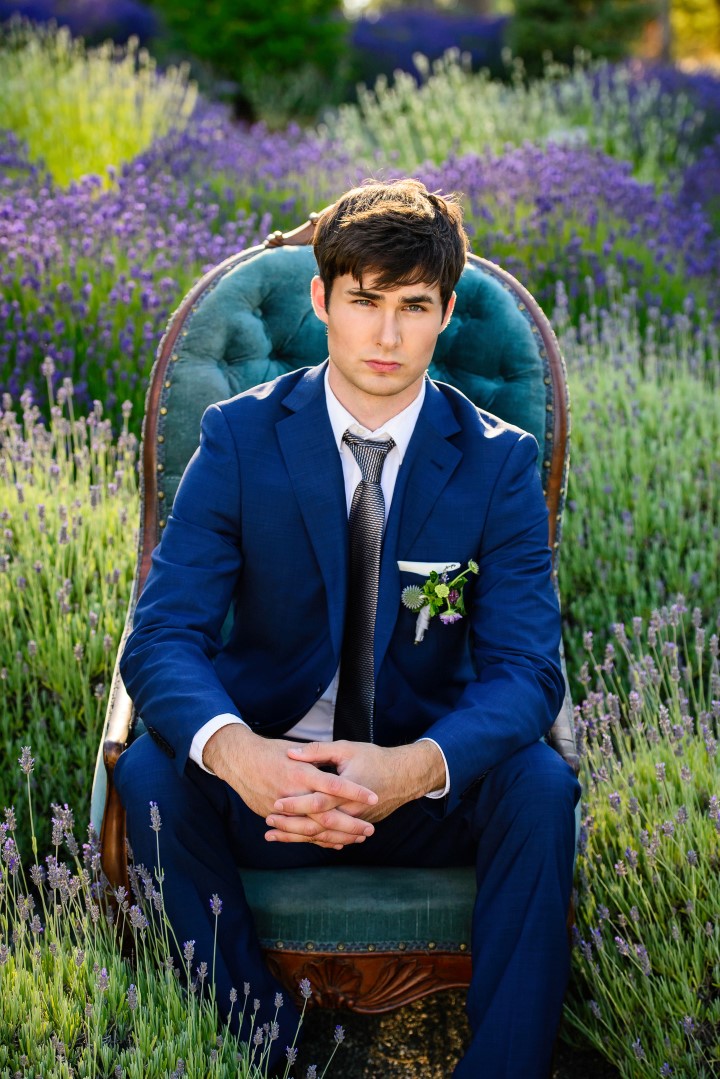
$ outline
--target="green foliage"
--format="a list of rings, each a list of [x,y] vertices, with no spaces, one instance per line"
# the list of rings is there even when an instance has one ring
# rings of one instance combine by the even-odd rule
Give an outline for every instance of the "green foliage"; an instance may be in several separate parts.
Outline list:
[[[276,111],[278,99],[292,97],[297,79],[307,84],[295,103],[309,105],[310,84],[315,83],[312,94],[314,107],[330,102],[329,91],[346,56],[346,26],[340,15],[340,0],[246,0],[152,0],[152,5],[161,15],[170,33],[174,48],[183,55],[190,55],[207,64],[214,73],[239,85],[240,93],[253,106],[256,116],[265,116],[264,97],[270,94]]]
[[[702,119],[686,94],[666,94],[659,80],[649,75],[639,81],[628,69],[601,62],[591,63],[587,54],[577,53],[571,67],[546,63],[543,78],[527,81],[522,61],[516,60],[511,67],[509,84],[491,79],[488,71],[472,72],[467,57],[452,49],[432,65],[420,54],[414,59],[422,80],[420,87],[409,73],[397,72],[392,85],[382,76],[371,89],[359,87],[357,105],[345,105],[324,120],[322,130],[343,143],[358,156],[390,159],[396,168],[410,172],[428,160],[440,165],[451,155],[489,151],[500,155],[509,146],[520,146],[527,141],[543,145],[551,141],[586,144],[632,164],[634,174],[643,181],[665,182],[669,170],[684,166],[689,160],[689,144]]]
[[[49,430],[40,422],[37,408],[26,401],[21,422],[7,400],[0,424],[0,514],[3,524],[0,554],[0,741],[6,761],[16,757],[21,740],[30,740],[51,765],[34,776],[37,795],[45,806],[56,800],[77,806],[83,820],[89,818],[90,783],[118,645],[124,622],[133,573],[138,505],[135,438],[126,431],[115,441],[108,421],[102,421],[99,406],[89,417],[73,417],[71,388],[68,383],[60,392],[66,410],[55,407]],[[0,803],[11,804],[17,799],[19,779],[14,772],[5,768],[0,786]],[[21,834],[21,843],[27,848],[27,835]]]
[[[718,797],[717,741],[720,731],[718,637],[703,628],[701,611],[694,610],[691,625],[680,596],[676,604],[653,613],[647,626],[638,618],[630,631],[618,626],[616,648],[630,674],[627,680],[616,677],[614,647],[598,662],[587,639],[590,656],[586,685],[598,684],[578,710],[578,729],[582,739],[583,824],[578,864],[577,941],[571,997],[566,1011],[567,1021],[617,1066],[623,1079],[675,1076],[685,1079],[710,1079],[720,1068],[720,873],[720,801]]]
[[[140,865],[130,867],[130,894],[119,888],[111,898],[101,871],[97,837],[91,834],[81,853],[74,831],[73,812],[66,806],[53,805],[52,830],[53,851],[40,866],[34,830],[31,791],[35,763],[26,746],[19,757],[28,802],[33,859],[25,879],[15,811],[6,809],[2,825],[3,875],[0,885],[0,1066],[2,1077],[42,1075],[43,1079],[110,1076],[134,1079],[178,1079],[182,1075],[223,1079],[267,1079],[271,1038],[256,1027],[248,990],[228,1001],[217,1001],[208,986],[214,977],[215,956],[194,956],[194,942],[183,943],[184,969],[175,968],[170,952],[181,953],[165,914],[161,867],[161,819],[154,817],[158,857],[155,873]],[[239,1042],[227,1024],[240,1011],[251,1016],[249,1042]],[[283,1030],[293,1049],[304,1014],[304,1005],[296,1032]],[[343,1030],[338,1027],[328,1065],[342,1040]],[[132,959],[122,958],[122,940],[131,945]],[[310,994],[309,983],[300,983],[305,1005]],[[282,1005],[282,998],[275,1003],[275,1020]],[[290,1075],[289,1059],[282,1079]],[[223,1032],[218,1037],[218,1012]]]
[[[60,185],[90,174],[99,175],[107,185],[107,168],[130,161],[160,136],[184,127],[196,103],[196,88],[189,82],[187,65],[158,74],[154,60],[133,38],[122,49],[110,43],[87,50],[81,39],[73,39],[66,28],[33,27],[25,21],[13,20],[5,36],[0,57],[0,103],[3,124],[28,144],[31,159],[44,164]]]
[[[642,330],[637,296],[616,294],[608,310],[597,309],[591,297],[591,313],[577,329],[570,323],[561,289],[554,322],[567,362],[573,421],[570,475],[559,568],[564,620],[564,636],[572,687],[582,661],[582,635],[590,626],[606,635],[614,623],[629,622],[634,615],[646,617],[667,596],[690,589],[706,620],[712,616],[720,593],[720,564],[716,556],[720,537],[720,503],[714,494],[718,484],[717,447],[720,443],[720,349],[716,331],[708,326],[694,328],[682,318],[664,344],[660,313],[651,311]]]
[[[571,63],[576,47],[591,52],[594,56],[617,60],[626,56],[643,27],[656,13],[656,4],[645,0],[515,0],[515,11],[509,27],[508,41],[513,53],[521,57],[532,74],[540,73],[548,54],[562,63]]]

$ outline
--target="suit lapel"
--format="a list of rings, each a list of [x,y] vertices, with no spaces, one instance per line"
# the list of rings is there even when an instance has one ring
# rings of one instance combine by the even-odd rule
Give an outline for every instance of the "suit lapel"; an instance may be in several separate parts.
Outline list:
[[[283,402],[293,413],[279,422],[276,427],[281,450],[323,578],[327,594],[330,634],[336,654],[340,655],[347,588],[348,561],[347,516],[342,468],[326,407],[323,378],[326,364],[322,364],[308,372]]]
[[[383,543],[374,643],[374,662],[376,675],[379,670],[390,641],[400,607],[400,576],[397,564],[398,557],[405,556],[462,458],[462,452],[446,439],[461,429],[444,395],[430,380],[426,384],[426,397],[398,475]]]

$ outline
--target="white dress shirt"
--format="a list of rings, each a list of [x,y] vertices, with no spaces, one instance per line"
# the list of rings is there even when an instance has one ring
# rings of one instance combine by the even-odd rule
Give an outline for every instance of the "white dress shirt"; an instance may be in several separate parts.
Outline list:
[[[425,397],[425,379],[421,383],[417,397],[401,412],[375,431],[370,431],[359,423],[343,406],[332,391],[326,370],[324,384],[328,414],[342,464],[348,516],[355,490],[362,478],[359,466],[349,447],[342,440],[346,430],[363,438],[379,440],[393,439],[395,445],[387,454],[381,476],[386,521],[390,508],[398,472],[413,433]],[[282,737],[307,741],[332,741],[334,713],[339,677],[339,668],[329,686],[308,712]],[[196,732],[190,747],[190,758],[205,770],[210,771],[203,763],[202,754],[207,741],[221,727],[234,723],[244,723],[239,716],[227,712],[212,718]],[[444,789],[429,793],[426,797],[441,798],[449,791],[449,775],[444,755],[438,745],[445,764],[446,780]],[[431,741],[437,746],[433,739],[419,739]]]

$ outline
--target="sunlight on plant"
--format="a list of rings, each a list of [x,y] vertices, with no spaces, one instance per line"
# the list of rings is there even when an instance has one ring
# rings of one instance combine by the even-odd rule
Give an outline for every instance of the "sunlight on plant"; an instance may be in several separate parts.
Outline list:
[[[130,891],[121,886],[112,891],[102,871],[97,836],[90,827],[86,844],[77,842],[73,811],[66,805],[52,804],[51,852],[40,862],[35,833],[31,823],[32,861],[23,861],[15,807],[6,808],[0,832],[0,1066],[4,1075],[42,1075],[43,1079],[111,1076],[116,1079],[178,1079],[182,1076],[224,1079],[268,1079],[270,1048],[279,1035],[278,1015],[283,1004],[282,993],[275,998],[275,1022],[261,1025],[257,1018],[260,1001],[253,1001],[249,983],[230,993],[230,1000],[216,1003],[206,961],[192,969],[187,957],[194,942],[184,942],[185,965],[179,958],[181,951],[165,914],[160,856],[162,820],[153,802],[147,824],[157,835],[158,865],[153,872],[141,865],[129,867]],[[33,817],[34,760],[30,746],[23,746],[19,757],[30,821]],[[283,1079],[288,1079],[297,1054],[295,1045],[312,989],[306,979],[298,986],[302,1002],[298,1026],[287,1050]],[[230,1023],[247,1017],[248,1040],[240,1040],[231,1032]],[[337,1027],[323,1076],[345,1036],[341,1027]],[[209,896],[217,917],[221,916],[222,901]],[[317,1067],[311,1064],[306,1076],[317,1076]]]
[[[587,697],[576,712],[582,764],[583,801],[573,991],[566,1013],[568,1022],[617,1066],[624,1079],[654,1076],[711,1078],[720,1066],[720,1001],[717,993],[720,948],[720,807],[717,762],[720,710],[717,622],[707,631],[699,608],[689,618],[681,595],[674,604],[615,628],[615,640],[598,660],[590,632],[584,640],[589,657],[583,676]],[[630,676],[617,677],[618,658]]]
[[[128,432],[129,408],[125,408],[125,428],[117,439],[99,401],[88,417],[73,414],[73,386],[68,379],[52,394],[53,363],[48,357],[43,366],[50,390],[51,422],[46,427],[29,395],[22,397],[20,420],[8,395],[4,396],[0,430],[0,687],[2,694],[2,738],[6,746],[21,736],[33,742],[44,759],[53,761],[52,775],[45,770],[36,777],[37,793],[47,805],[51,798],[67,800],[86,816],[91,775],[132,580],[138,515],[137,438]],[[0,800],[16,800],[15,774],[5,769],[0,787]]]
[[[664,94],[660,81],[644,73],[639,79],[630,67],[593,62],[581,52],[573,69],[549,62],[543,78],[527,82],[521,59],[506,57],[511,76],[509,84],[492,79],[488,71],[472,72],[469,56],[454,48],[432,64],[419,53],[414,58],[421,84],[408,72],[396,71],[392,83],[382,75],[372,88],[359,87],[357,105],[345,105],[327,119],[321,129],[361,154],[380,150],[395,168],[411,171],[427,161],[439,164],[450,156],[488,151],[496,153],[525,142],[586,144],[632,163],[637,178],[657,183],[667,179],[668,168],[681,168],[689,162],[688,140],[704,119],[685,94]]]
[[[86,48],[82,39],[73,39],[66,27],[34,27],[25,20],[12,20],[0,56],[0,99],[3,104],[3,124],[28,144],[31,160],[42,163],[62,186],[89,174],[99,175],[108,187],[107,166],[119,167],[171,130],[182,130],[196,105],[197,89],[188,79],[188,65],[159,73],[150,54],[132,37],[125,48],[108,42],[96,48]]]
[[[678,591],[690,590],[705,619],[712,617],[720,590],[716,543],[720,532],[720,504],[714,494],[718,483],[717,448],[720,443],[720,343],[717,330],[701,312],[695,325],[687,313],[670,327],[659,310],[644,310],[635,291],[621,291],[617,277],[610,276],[611,301],[605,308],[596,303],[592,281],[586,281],[590,310],[576,328],[570,320],[564,288],[558,286],[555,326],[568,366],[568,381],[572,407],[571,466],[559,566],[564,622],[564,636],[573,691],[578,689],[574,677],[583,660],[582,633],[590,626],[607,635],[612,624],[640,615],[647,618],[654,607]]]

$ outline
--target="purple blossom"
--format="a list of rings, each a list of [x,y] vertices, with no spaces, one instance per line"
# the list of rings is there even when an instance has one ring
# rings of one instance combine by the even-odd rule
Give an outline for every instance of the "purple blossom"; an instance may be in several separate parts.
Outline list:
[[[439,614],[439,618],[442,623],[448,625],[459,621],[462,619],[462,615],[457,612],[451,611],[453,612],[443,612]]]

